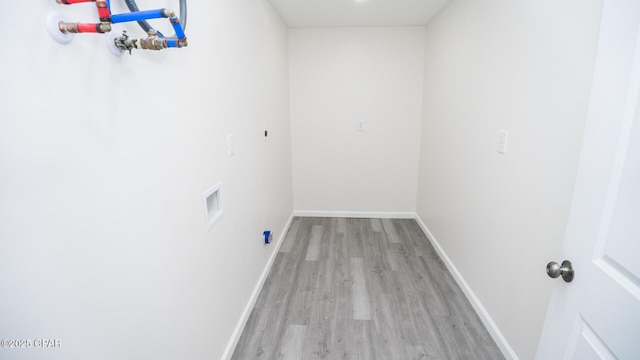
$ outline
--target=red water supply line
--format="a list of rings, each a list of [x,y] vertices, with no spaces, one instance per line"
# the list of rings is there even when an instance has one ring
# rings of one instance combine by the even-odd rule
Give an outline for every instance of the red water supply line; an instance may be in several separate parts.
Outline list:
[[[58,25],[59,30],[63,33],[106,33],[111,31],[111,25],[108,23],[70,23],[60,22]]]
[[[101,22],[111,22],[111,15],[107,1],[103,0],[56,0],[58,4],[70,5],[80,3],[95,2],[98,12],[99,17]]]

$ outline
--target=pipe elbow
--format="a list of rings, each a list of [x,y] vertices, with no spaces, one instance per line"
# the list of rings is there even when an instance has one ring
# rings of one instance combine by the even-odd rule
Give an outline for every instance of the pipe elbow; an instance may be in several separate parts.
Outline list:
[[[172,18],[177,16],[176,15],[174,11],[169,9],[162,9],[163,14],[163,18],[164,17]]]
[[[102,22],[104,23],[100,23],[99,27],[99,31],[97,32],[103,33],[111,32],[112,28],[110,23]]]

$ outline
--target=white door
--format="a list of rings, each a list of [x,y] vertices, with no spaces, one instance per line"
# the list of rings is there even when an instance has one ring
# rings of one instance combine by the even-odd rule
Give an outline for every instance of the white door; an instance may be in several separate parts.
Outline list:
[[[555,279],[555,287],[549,307],[537,355],[539,360],[558,359],[640,359],[640,105],[640,0],[604,0],[602,23],[589,112],[576,184],[565,240],[563,258],[555,259],[558,263],[566,259],[572,262],[576,278],[567,284],[560,278]],[[540,264],[542,273],[546,264]]]

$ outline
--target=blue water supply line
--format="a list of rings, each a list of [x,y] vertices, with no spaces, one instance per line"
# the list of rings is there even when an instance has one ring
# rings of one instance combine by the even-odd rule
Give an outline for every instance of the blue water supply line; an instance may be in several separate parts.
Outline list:
[[[173,27],[176,32],[172,37],[183,38],[184,36],[184,30],[186,30],[187,20],[187,7],[186,0],[180,0],[180,19],[181,29],[177,30],[175,24],[173,20],[171,20]],[[149,17],[142,17],[138,18],[132,17],[130,21],[136,21],[143,30],[147,33],[152,32],[156,33],[160,37],[164,37],[164,35],[158,31],[153,28],[145,19],[152,19]],[[133,13],[142,13],[140,12],[135,0],[124,0],[129,10]]]

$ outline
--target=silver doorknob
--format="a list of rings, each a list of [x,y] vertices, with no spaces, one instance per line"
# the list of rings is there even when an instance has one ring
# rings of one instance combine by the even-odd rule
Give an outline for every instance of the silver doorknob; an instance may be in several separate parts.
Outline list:
[[[555,262],[550,262],[547,264],[546,271],[550,278],[555,278],[561,276],[565,282],[571,282],[574,278],[574,272],[571,261],[564,260],[561,265]]]

